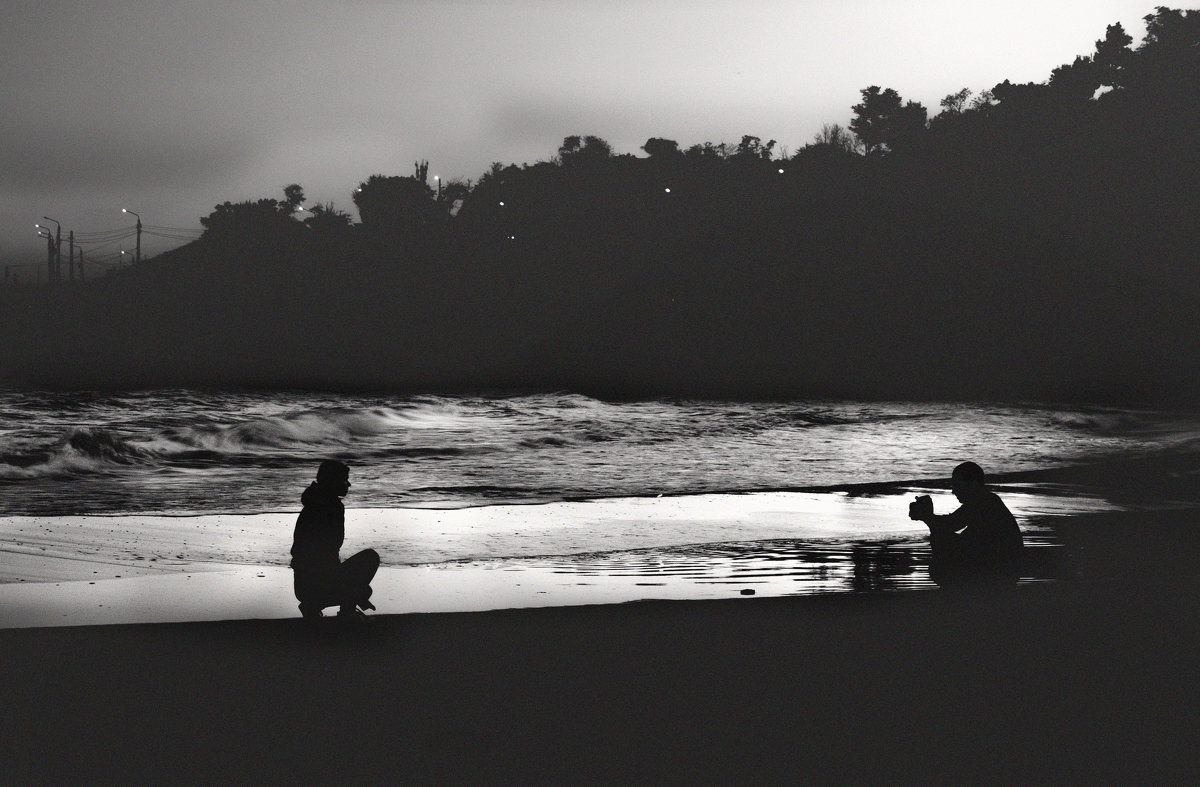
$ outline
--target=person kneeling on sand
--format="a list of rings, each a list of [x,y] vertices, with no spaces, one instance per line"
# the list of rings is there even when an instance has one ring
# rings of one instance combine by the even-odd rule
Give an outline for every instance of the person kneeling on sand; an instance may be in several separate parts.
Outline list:
[[[364,618],[362,610],[375,609],[369,600],[372,590],[370,584],[380,564],[379,553],[371,549],[361,551],[344,561],[340,561],[339,552],[344,539],[344,507],[341,498],[349,492],[349,467],[340,461],[324,460],[319,467],[316,480],[303,493],[301,499],[303,506],[296,523],[290,565],[294,574],[294,589],[301,613],[305,619],[322,617],[323,607],[340,606],[339,618],[361,622]]]
[[[929,527],[932,557],[930,573],[935,582],[943,587],[985,582],[1010,584],[1017,580],[1020,573],[1023,539],[1015,518],[1001,499],[986,487],[984,471],[975,462],[964,462],[956,467],[952,474],[952,492],[962,505],[950,514],[934,515],[932,499],[927,495],[920,496],[909,506],[910,519],[924,522]]]

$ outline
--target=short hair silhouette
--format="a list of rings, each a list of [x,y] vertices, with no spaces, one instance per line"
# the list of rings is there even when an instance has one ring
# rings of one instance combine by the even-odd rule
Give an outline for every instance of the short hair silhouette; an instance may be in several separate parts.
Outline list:
[[[338,480],[339,481],[348,478],[350,468],[345,463],[335,460],[327,460],[322,461],[318,469],[316,478],[318,482]]]
[[[956,466],[952,472],[952,477],[956,477],[967,483],[976,482],[983,485],[985,482],[985,473],[979,465],[971,461],[967,461]]]

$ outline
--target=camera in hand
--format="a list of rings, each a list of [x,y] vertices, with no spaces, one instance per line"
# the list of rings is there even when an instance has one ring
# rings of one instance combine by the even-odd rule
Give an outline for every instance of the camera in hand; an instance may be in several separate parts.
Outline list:
[[[933,507],[932,498],[928,495],[922,495],[915,498],[909,507],[909,518],[915,520],[921,520],[933,514]]]

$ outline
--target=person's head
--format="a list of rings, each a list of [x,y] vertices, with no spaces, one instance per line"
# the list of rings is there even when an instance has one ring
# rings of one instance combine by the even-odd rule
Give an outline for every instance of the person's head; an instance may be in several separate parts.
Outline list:
[[[318,484],[331,490],[339,497],[347,494],[350,486],[349,477],[349,466],[337,460],[323,460],[319,466],[316,479]]]
[[[952,472],[952,492],[960,502],[964,502],[984,491],[985,487],[985,473],[978,464],[968,461],[958,465]]]

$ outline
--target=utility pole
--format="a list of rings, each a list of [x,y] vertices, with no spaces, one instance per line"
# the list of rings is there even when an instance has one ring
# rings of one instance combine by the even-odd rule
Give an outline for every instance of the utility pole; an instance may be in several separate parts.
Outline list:
[[[85,281],[84,267],[84,250],[81,248],[79,251],[79,265],[80,281],[83,282]]]
[[[51,284],[54,280],[54,243],[53,236],[47,231],[45,235],[39,235],[47,240],[47,282]]]
[[[123,207],[122,212],[128,213],[135,216],[137,221],[136,226],[136,240],[135,261],[135,265],[140,264],[140,253],[142,228],[142,224],[140,219],[140,215]]]
[[[73,282],[75,278],[75,265],[74,244],[73,229],[69,233],[69,261],[68,268],[69,280]]]
[[[43,216],[43,219],[56,223],[56,229],[50,276],[51,283],[57,283],[61,281],[61,225],[59,221],[47,216]]]

